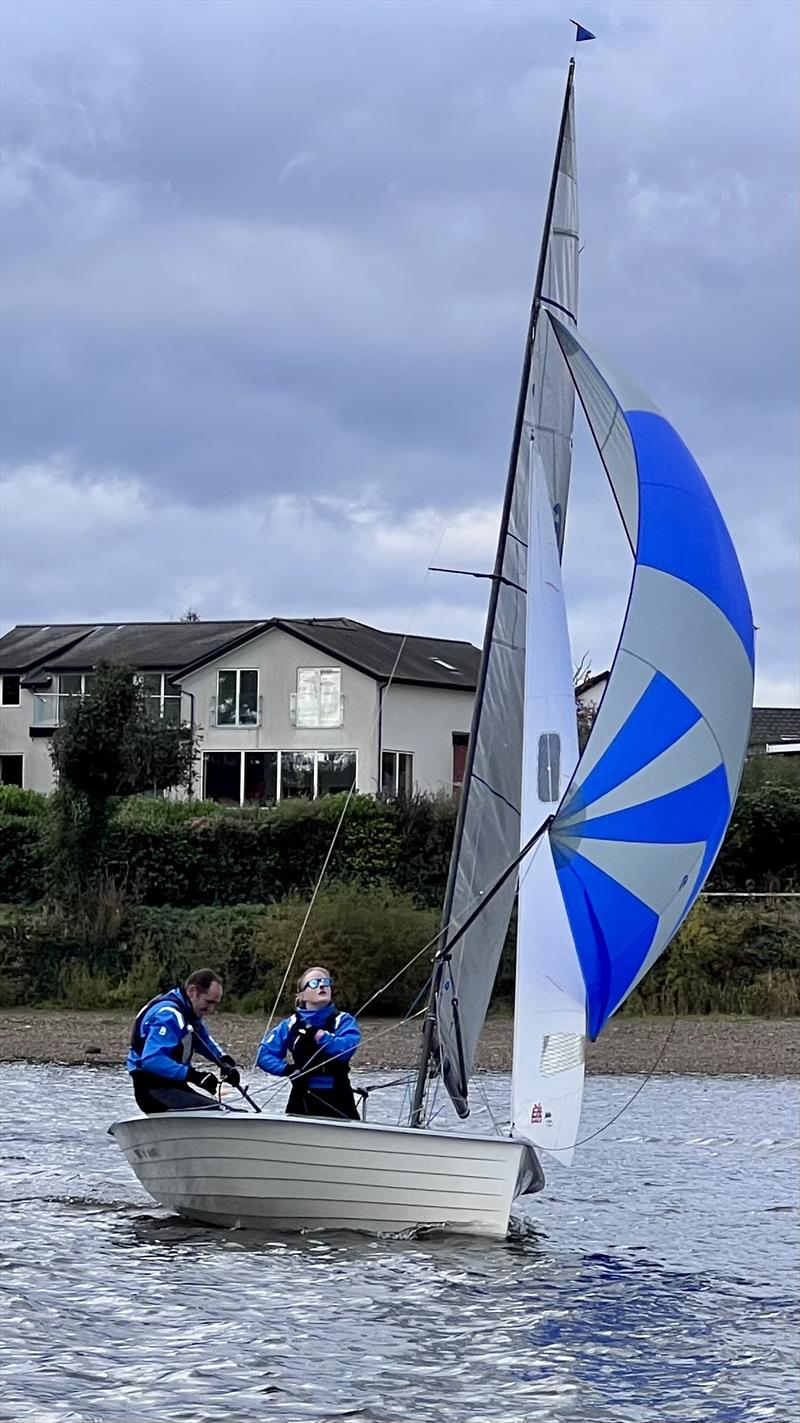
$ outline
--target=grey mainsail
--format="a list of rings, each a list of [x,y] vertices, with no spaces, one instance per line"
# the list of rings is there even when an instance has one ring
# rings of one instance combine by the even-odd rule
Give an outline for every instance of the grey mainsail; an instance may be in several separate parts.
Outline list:
[[[573,100],[574,63],[570,63],[527,337],[518,405],[463,786],[420,1068],[410,1120],[419,1125],[429,1058],[437,1049],[442,1078],[458,1111],[466,1116],[468,1082],[508,927],[516,889],[516,875],[512,875],[450,951],[453,937],[519,852],[523,713],[526,648],[526,601],[531,458],[534,444],[545,468],[559,551],[563,543],[571,464],[574,391],[549,322],[538,319],[542,306],[551,307],[565,321],[575,323],[577,310],[579,236]]]

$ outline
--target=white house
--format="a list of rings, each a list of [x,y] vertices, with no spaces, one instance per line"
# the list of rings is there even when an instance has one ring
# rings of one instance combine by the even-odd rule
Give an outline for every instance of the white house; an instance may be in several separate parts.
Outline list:
[[[94,668],[102,661],[131,665],[139,674],[155,715],[171,724],[187,723],[196,729],[201,753],[194,794],[236,804],[314,795],[355,786],[366,793],[450,792],[460,784],[480,659],[479,651],[468,643],[387,633],[346,618],[325,619],[128,624],[17,626],[0,639],[0,781],[47,792],[54,786],[48,742],[71,700],[88,692]]]

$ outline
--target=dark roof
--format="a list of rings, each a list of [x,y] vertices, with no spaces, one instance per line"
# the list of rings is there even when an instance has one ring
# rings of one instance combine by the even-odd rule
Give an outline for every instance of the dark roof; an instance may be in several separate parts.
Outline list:
[[[394,681],[463,688],[471,691],[476,687],[480,662],[480,651],[469,642],[421,637],[385,632],[351,619],[278,620],[279,625],[320,649],[382,680],[388,680],[394,670]]]
[[[90,624],[69,626],[51,625],[47,627],[20,625],[0,638],[0,669],[4,671],[26,671],[30,669],[87,670],[103,660],[131,664],[138,670],[177,670],[189,660],[212,652],[214,647],[230,640],[233,635],[262,625],[251,620],[246,622],[191,622]]]
[[[103,660],[130,664],[138,670],[161,670],[183,676],[271,629],[280,628],[306,642],[328,656],[349,664],[380,680],[388,680],[402,647],[394,678],[398,682],[475,690],[480,660],[479,650],[467,642],[386,633],[349,618],[278,620],[244,621],[87,624],[80,625],[18,626],[0,638],[0,671],[11,672],[88,670]]]
[[[0,669],[4,672],[22,672],[41,665],[51,659],[57,657],[93,630],[94,624],[77,625],[19,625],[0,638]]]
[[[749,742],[750,747],[762,747],[768,744],[778,744],[782,741],[800,741],[800,708],[777,707],[779,708],[753,708],[752,719]]]

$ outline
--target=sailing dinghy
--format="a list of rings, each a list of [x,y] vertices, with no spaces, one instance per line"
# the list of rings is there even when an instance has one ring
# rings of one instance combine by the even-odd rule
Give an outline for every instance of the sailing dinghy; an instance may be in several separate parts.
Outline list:
[[[584,340],[577,328],[578,222],[571,62],[567,82],[531,313],[461,801],[416,1085],[407,1126],[209,1111],[129,1118],[110,1129],[141,1183],[158,1203],[186,1217],[211,1223],[286,1230],[324,1227],[393,1232],[426,1225],[493,1237],[506,1234],[514,1196],[543,1186],[539,1152],[568,1164],[579,1139],[586,1037],[594,1039],[671,941],[701,890],[729,823],[744,761],[752,703],[754,646],[751,609],[735,550],[705,478],[677,433],[651,402]],[[569,488],[575,391],[579,397],[608,478],[634,561],[630,597],[607,688],[586,746],[579,757],[572,661],[560,574]],[[469,1081],[515,897],[518,904],[516,1000],[510,1131],[490,1136],[438,1130],[430,1124],[440,1083],[462,1117],[469,1115]]]

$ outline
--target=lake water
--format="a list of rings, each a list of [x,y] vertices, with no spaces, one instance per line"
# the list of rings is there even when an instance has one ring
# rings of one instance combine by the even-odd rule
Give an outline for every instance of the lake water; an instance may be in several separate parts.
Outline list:
[[[550,1166],[545,1192],[526,1201],[526,1232],[503,1244],[446,1236],[394,1240],[321,1233],[295,1237],[215,1230],[179,1221],[150,1203],[105,1128],[131,1110],[128,1080],[122,1071],[10,1065],[0,1068],[3,1107],[2,1368],[0,1418],[18,1423],[134,1423],[360,1420],[364,1423],[643,1423],[785,1423],[800,1415],[797,1368],[798,1206],[798,1090],[792,1081],[739,1078],[655,1078],[608,1130],[580,1150],[574,1170]],[[588,1085],[583,1134],[602,1126],[633,1096],[638,1078],[591,1078]],[[401,1092],[394,1088],[371,1099],[371,1120],[396,1120]],[[496,1114],[507,1112],[508,1080],[487,1076],[480,1084]]]

